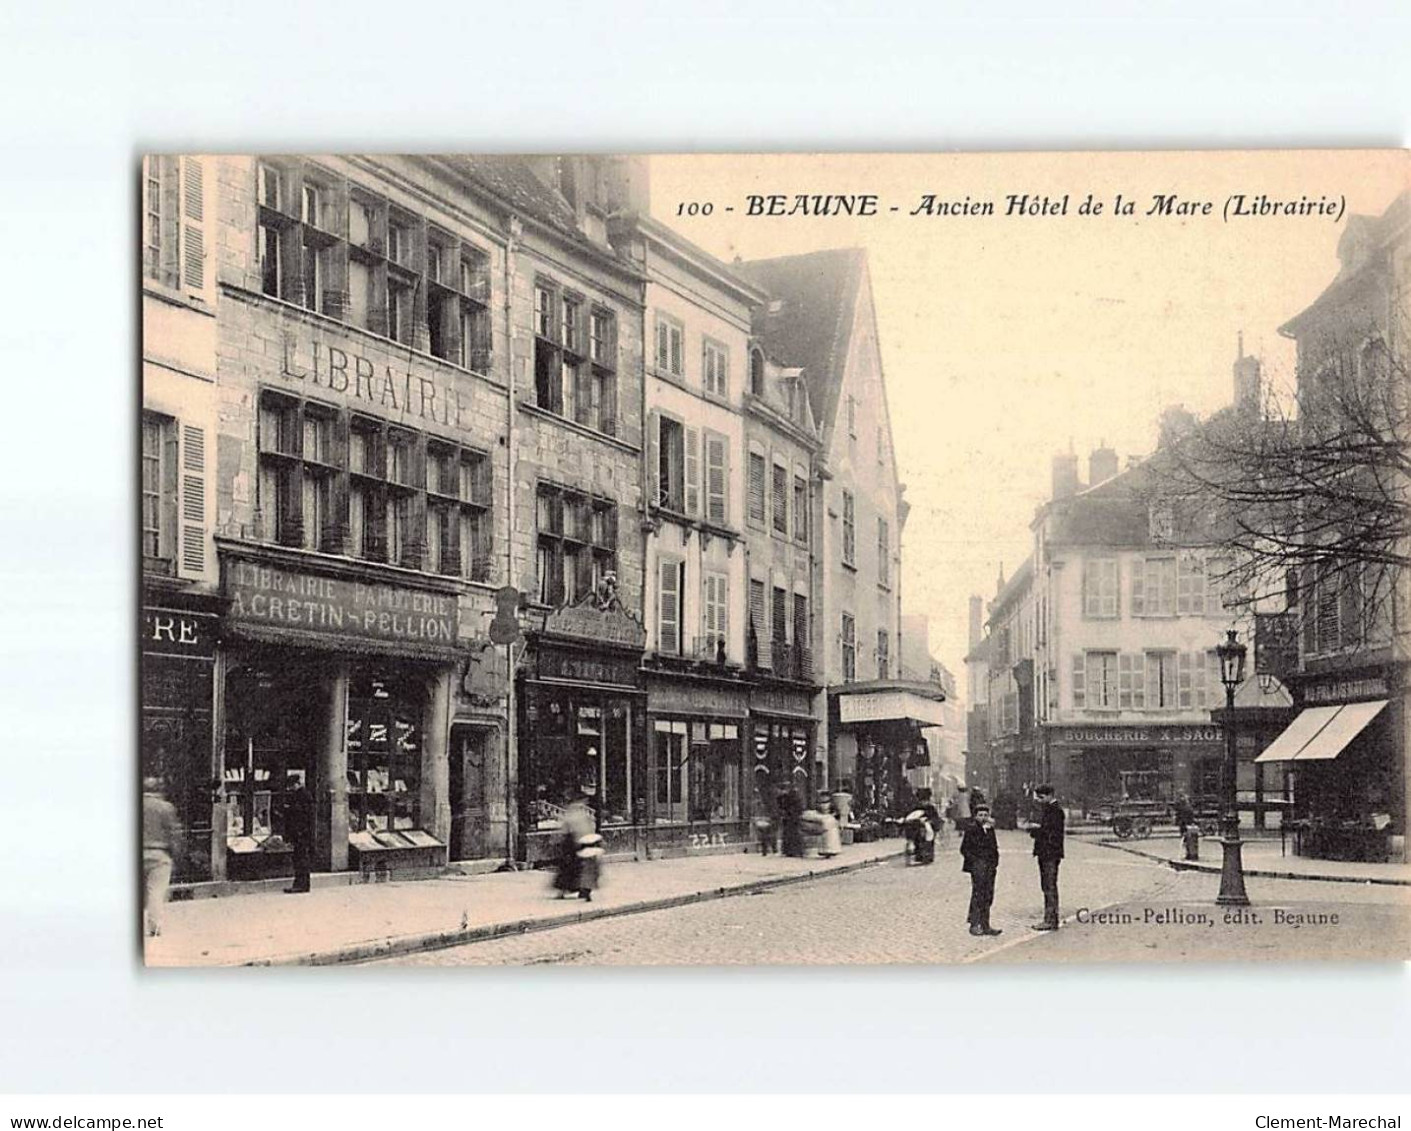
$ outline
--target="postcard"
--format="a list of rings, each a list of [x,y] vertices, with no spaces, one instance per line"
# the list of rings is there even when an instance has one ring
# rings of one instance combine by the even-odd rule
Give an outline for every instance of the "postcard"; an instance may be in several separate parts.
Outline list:
[[[1408,855],[1408,360],[1411,356],[1411,160],[1401,150],[1146,153],[593,155],[147,155],[141,162],[141,353],[142,738],[146,959],[151,965],[301,961],[378,964],[765,964],[1379,961],[1411,959],[1411,859]],[[251,768],[263,792],[247,826],[237,801]],[[272,827],[293,853],[248,852]]]

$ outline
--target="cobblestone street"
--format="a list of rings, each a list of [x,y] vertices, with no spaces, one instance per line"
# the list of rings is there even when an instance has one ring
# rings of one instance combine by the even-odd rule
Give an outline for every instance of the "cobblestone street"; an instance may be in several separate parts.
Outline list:
[[[994,938],[972,938],[965,922],[970,880],[961,871],[955,836],[939,846],[935,866],[913,867],[899,859],[859,872],[756,894],[574,926],[517,938],[492,941],[389,960],[384,965],[433,966],[521,964],[650,965],[953,963],[977,960],[1018,939],[1038,939],[1028,926],[1041,917],[1042,903],[1028,837],[1021,833],[1000,833],[1002,858],[992,921],[1004,934]],[[1092,845],[1071,841],[1062,879],[1065,915],[1078,906],[1097,907],[1133,900],[1163,900],[1180,878],[1160,865]]]

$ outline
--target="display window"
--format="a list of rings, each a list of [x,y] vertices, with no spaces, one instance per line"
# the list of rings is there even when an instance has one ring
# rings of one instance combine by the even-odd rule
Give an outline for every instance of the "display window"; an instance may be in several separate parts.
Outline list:
[[[689,793],[687,770],[689,755],[689,724],[683,720],[656,719],[653,724],[652,763],[654,821],[658,824],[682,823],[686,822]]]
[[[527,704],[527,724],[534,754],[529,776],[533,791],[525,818],[530,829],[550,829],[556,827],[568,802],[584,799],[594,810],[599,827],[623,827],[635,824],[630,734],[632,711],[628,701],[607,696],[548,691],[536,693]]]
[[[740,763],[739,726],[733,723],[693,722],[692,727],[692,745],[689,765],[690,769],[690,819],[694,822],[718,822],[734,820],[741,816]]]
[[[258,657],[233,664],[226,678],[227,725],[222,780],[225,802],[225,829],[227,853],[237,856],[290,851],[283,830],[283,795],[296,781],[312,789],[312,773],[323,715],[320,679],[303,661],[279,657]]]
[[[354,671],[350,681],[345,724],[346,730],[349,843],[366,848],[380,847],[397,848],[420,843],[419,838],[405,836],[421,827],[420,798],[423,736],[422,725],[427,691],[423,682],[387,671],[367,669]]]

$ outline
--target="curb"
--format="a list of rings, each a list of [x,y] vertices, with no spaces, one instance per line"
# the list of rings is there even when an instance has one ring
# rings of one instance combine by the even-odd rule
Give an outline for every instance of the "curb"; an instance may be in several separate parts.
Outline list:
[[[1397,886],[1411,886],[1411,880],[1393,877],[1366,877],[1281,871],[1269,869],[1244,867],[1242,873],[1246,876],[1315,882],[1324,882]],[[1176,872],[1191,871],[1218,875],[1222,869],[1217,865],[1173,859],[1108,841],[1098,841],[1099,846],[1116,850],[1164,864]]]
[[[905,848],[893,852],[836,867],[762,879],[735,886],[715,888],[610,907],[591,908],[564,915],[511,921],[467,929],[397,937],[353,944],[328,951],[248,960],[238,965],[256,967],[291,966],[328,966],[350,964],[437,950],[580,924],[597,920],[672,908],[718,899],[751,894],[806,881],[849,874],[905,855]]]

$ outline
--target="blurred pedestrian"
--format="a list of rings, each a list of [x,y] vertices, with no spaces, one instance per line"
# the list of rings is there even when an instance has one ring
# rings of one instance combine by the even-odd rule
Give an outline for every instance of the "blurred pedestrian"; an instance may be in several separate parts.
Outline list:
[[[1059,866],[1064,856],[1065,816],[1061,807],[1057,804],[1053,787],[1046,784],[1035,789],[1034,795],[1040,804],[1039,822],[1028,830],[1033,840],[1033,854],[1038,863],[1041,888],[1044,898],[1044,917],[1041,923],[1033,925],[1033,929],[1043,931],[1057,930],[1059,926],[1059,895],[1058,884]]]
[[[760,854],[765,855],[779,852],[779,828],[776,791],[770,788],[766,777],[756,794],[757,800],[757,809],[754,819],[754,823]]]
[[[295,771],[288,774],[286,790],[283,799],[283,837],[292,847],[294,876],[291,886],[283,890],[288,894],[306,893],[311,890],[311,860],[313,848],[315,820],[312,796],[305,787],[303,773]]]
[[[561,899],[571,893],[586,901],[591,901],[593,892],[600,884],[601,875],[602,839],[596,830],[594,817],[591,809],[581,797],[568,804],[564,811],[554,884]]]
[[[818,850],[820,857],[831,858],[840,854],[842,846],[840,827],[831,799],[826,791],[821,791],[818,804],[820,835]]]
[[[144,932],[147,937],[160,936],[164,923],[164,912],[175,858],[179,851],[181,836],[180,822],[175,807],[165,798],[161,780],[153,775],[143,779],[142,835],[144,882]]]
[[[841,828],[847,827],[851,820],[853,796],[851,790],[851,780],[843,779],[838,788],[832,795],[833,811]]]
[[[962,837],[960,848],[964,863],[963,872],[970,874],[972,887],[968,915],[969,928],[972,935],[999,935],[1002,930],[993,928],[990,923],[990,910],[993,901],[999,856],[998,844],[989,806],[980,804],[967,822]]]
[[[782,855],[793,857],[803,857],[805,853],[805,844],[802,826],[802,817],[804,809],[804,802],[793,788],[786,786],[780,790],[776,803],[780,826]]]

